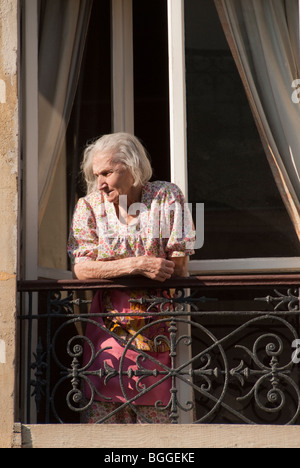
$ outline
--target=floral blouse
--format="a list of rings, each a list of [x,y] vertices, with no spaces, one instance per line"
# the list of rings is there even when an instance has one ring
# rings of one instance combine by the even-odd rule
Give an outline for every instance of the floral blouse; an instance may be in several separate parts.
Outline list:
[[[121,259],[128,257],[148,255],[163,258],[184,256],[193,254],[194,234],[192,218],[185,204],[183,195],[180,189],[173,183],[157,181],[146,183],[143,188],[141,202],[138,206],[140,213],[134,225],[125,225],[118,219],[113,203],[108,202],[104,193],[100,191],[96,191],[78,201],[74,214],[68,245],[68,251],[73,263],[89,260],[97,261]]]
[[[78,201],[74,214],[68,245],[68,251],[73,264],[89,260],[98,261],[116,260],[128,257],[147,255],[164,258],[179,257],[193,254],[194,234],[193,221],[184,200],[183,194],[175,184],[157,181],[145,184],[142,191],[141,203],[135,206],[139,211],[135,225],[124,225],[118,218],[114,206],[101,191],[96,191]],[[160,325],[151,326],[152,318],[130,316],[130,312],[137,312],[137,308],[142,312],[146,311],[145,305],[136,304],[129,300],[141,297],[150,297],[153,292],[132,290],[129,294],[124,292],[108,290],[102,293],[102,302],[105,310],[109,313],[116,313],[116,318],[104,319],[105,326],[125,342],[135,336],[133,343],[136,348],[148,351],[164,352],[168,349],[167,342],[161,341],[159,345],[155,344],[155,336],[160,335],[168,336],[168,324]],[[142,334],[138,334],[139,330],[149,324]],[[118,312],[126,313],[126,316],[117,316]]]

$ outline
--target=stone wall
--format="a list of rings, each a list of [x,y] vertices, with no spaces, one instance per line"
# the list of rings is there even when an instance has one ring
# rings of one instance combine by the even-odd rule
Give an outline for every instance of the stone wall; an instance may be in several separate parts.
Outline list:
[[[18,42],[18,17],[17,0],[0,0],[0,142],[0,218],[1,222],[0,265],[0,416],[0,447],[11,447],[12,441],[14,418],[15,374],[15,336],[17,249],[18,184],[18,163],[19,159],[18,100],[17,62]]]

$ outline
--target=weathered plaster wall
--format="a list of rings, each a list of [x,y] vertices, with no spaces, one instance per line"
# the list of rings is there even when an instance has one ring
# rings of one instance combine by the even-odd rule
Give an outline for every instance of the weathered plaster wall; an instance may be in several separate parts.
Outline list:
[[[0,221],[1,225],[0,244],[0,447],[10,447],[12,443],[13,426],[14,422],[15,348],[16,283],[17,253],[17,223],[18,201],[18,161],[19,157],[18,142],[17,48],[18,38],[17,0],[0,0],[0,143]]]

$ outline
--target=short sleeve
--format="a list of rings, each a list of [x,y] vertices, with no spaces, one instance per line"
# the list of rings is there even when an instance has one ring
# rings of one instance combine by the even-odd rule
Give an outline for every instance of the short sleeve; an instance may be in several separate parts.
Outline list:
[[[74,211],[72,223],[67,246],[67,250],[73,264],[88,260],[96,260],[98,253],[98,240],[96,220],[93,210],[89,203],[82,197],[78,202]]]
[[[169,258],[170,257],[180,257],[192,255],[194,254],[195,234],[194,226],[192,216],[187,203],[185,203],[184,195],[179,188],[175,184],[171,184],[169,196],[168,196],[164,207],[165,215],[165,222],[168,227],[169,225],[169,234],[165,250]]]

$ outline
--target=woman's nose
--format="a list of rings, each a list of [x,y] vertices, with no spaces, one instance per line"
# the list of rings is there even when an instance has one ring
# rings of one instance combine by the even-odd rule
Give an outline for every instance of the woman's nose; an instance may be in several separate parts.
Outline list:
[[[97,181],[98,188],[99,190],[104,189],[107,185],[107,184],[104,177],[100,175],[99,174]]]

